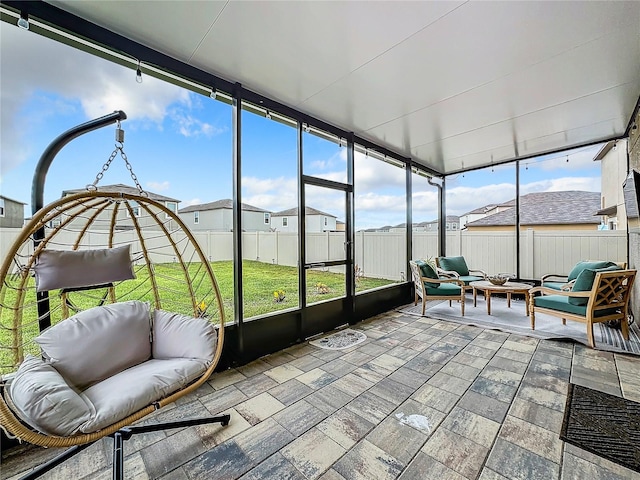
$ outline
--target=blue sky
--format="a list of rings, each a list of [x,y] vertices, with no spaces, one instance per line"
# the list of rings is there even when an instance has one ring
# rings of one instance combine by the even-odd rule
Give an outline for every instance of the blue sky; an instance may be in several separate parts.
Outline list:
[[[207,96],[186,90],[145,75],[141,84],[135,82],[135,68],[126,68],[20,29],[0,21],[1,111],[0,189],[4,196],[30,203],[32,178],[37,161],[48,144],[61,133],[74,126],[118,109],[126,112],[124,149],[144,189],[181,200],[180,207],[232,197],[232,134],[230,106]],[[243,116],[242,201],[272,211],[296,207],[297,142],[295,128],[246,112]],[[356,229],[405,222],[404,172],[400,169],[357,153],[355,161]],[[62,190],[81,188],[92,182],[114,147],[115,125],[97,130],[72,141],[57,155],[48,173],[45,186],[45,203],[58,199]],[[566,163],[566,154],[543,157],[525,162],[529,168],[521,172],[521,192],[556,190],[600,190],[600,165],[592,160],[599,147],[572,151]],[[449,214],[460,214],[489,203],[497,203],[513,198],[515,191],[515,166],[494,167],[447,178],[447,206]],[[303,141],[304,173],[341,181],[346,180],[346,148],[305,132]],[[423,178],[414,176],[414,222],[437,218],[437,193]],[[307,191],[307,204],[344,220],[344,197],[320,189]],[[100,184],[133,183],[121,159],[117,158]],[[24,214],[31,215],[31,208],[27,206]]]

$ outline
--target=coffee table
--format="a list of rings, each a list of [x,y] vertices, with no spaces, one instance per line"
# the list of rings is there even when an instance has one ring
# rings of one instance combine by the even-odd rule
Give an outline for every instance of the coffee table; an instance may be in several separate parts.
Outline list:
[[[477,294],[478,290],[484,292],[484,294],[487,306],[487,314],[491,316],[491,293],[507,293],[507,298],[508,308],[510,308],[512,294],[525,294],[526,315],[529,316],[529,290],[534,287],[528,284],[513,282],[508,282],[503,285],[495,285],[488,281],[476,281],[469,284],[473,289],[473,306],[476,307],[477,301]]]

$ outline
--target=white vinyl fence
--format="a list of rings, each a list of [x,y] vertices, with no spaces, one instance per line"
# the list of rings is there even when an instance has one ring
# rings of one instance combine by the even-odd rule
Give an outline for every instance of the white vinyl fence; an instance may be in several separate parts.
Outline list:
[[[521,279],[539,279],[544,273],[567,273],[577,261],[588,259],[624,262],[627,258],[627,239],[625,231],[568,231],[544,232],[528,230],[520,235],[521,261]],[[506,232],[472,232],[458,231],[447,233],[447,256],[464,255],[470,268],[483,270],[489,273],[516,273],[516,256],[515,234]],[[397,281],[406,280],[406,245],[404,233],[357,232],[355,238],[355,262],[366,277],[381,278]],[[268,232],[244,232],[242,236],[244,259],[295,267],[298,263],[298,233]],[[306,241],[308,263],[344,259],[345,232],[308,233]],[[194,236],[209,261],[227,261],[233,258],[233,234],[229,232],[194,232]],[[413,259],[433,257],[437,256],[437,232],[415,232],[413,236]],[[4,260],[20,230],[0,227],[0,252]],[[85,244],[91,246],[91,235]],[[95,233],[95,239],[101,237],[101,233]]]

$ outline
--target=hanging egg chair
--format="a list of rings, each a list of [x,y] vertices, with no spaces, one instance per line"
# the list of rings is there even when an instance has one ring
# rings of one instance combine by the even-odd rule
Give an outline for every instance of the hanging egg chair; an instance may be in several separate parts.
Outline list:
[[[143,191],[132,172],[137,188],[121,186],[96,187],[106,165],[92,186],[73,192],[36,211],[3,260],[0,274],[0,373],[2,377],[0,401],[0,425],[9,435],[42,447],[63,447],[87,444],[112,434],[200,387],[213,372],[221,356],[224,336],[223,302],[212,268],[191,232],[172,209]],[[217,422],[228,424],[229,416],[193,420],[193,424]],[[119,152],[132,173],[120,142],[109,161]]]

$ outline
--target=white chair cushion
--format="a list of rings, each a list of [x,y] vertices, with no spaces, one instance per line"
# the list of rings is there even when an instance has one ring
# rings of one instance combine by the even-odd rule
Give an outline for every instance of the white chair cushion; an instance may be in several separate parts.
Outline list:
[[[68,436],[79,432],[81,426],[90,420],[92,412],[81,396],[67,384],[65,380],[52,366],[45,363],[39,358],[28,355],[18,369],[8,388],[9,396],[19,415],[24,421],[37,430],[48,435]]]
[[[123,371],[85,390],[82,395],[87,402],[92,404],[95,409],[95,416],[81,428],[84,433],[91,433],[106,427],[182,388],[196,379],[206,371],[206,366],[201,360],[187,359],[174,359],[160,360],[152,359]]]
[[[180,358],[193,358],[202,360],[209,365],[214,358],[217,340],[217,333],[213,325],[206,318],[197,318],[155,309],[153,327],[152,357],[157,359]]]
[[[39,254],[34,268],[36,276],[36,288],[38,292],[59,289],[92,286],[110,283],[135,278],[131,265],[130,250],[130,244],[125,246],[103,249],[72,251],[44,250]]]
[[[43,331],[35,340],[40,345],[46,362],[51,364],[67,381],[70,385],[82,390],[129,367],[139,364],[149,359],[151,355],[150,332],[150,313],[148,304],[140,301],[130,301],[93,308],[83,311]]]

